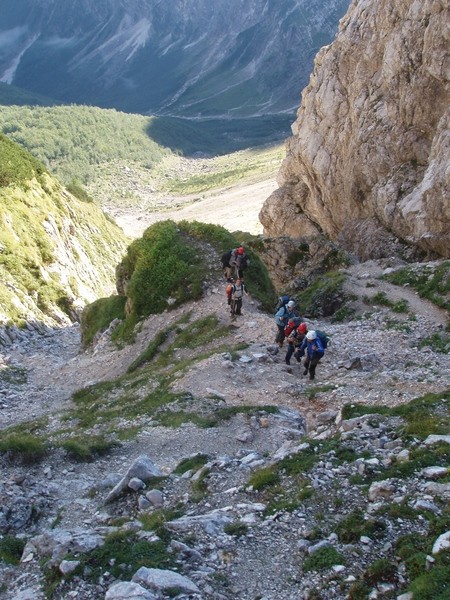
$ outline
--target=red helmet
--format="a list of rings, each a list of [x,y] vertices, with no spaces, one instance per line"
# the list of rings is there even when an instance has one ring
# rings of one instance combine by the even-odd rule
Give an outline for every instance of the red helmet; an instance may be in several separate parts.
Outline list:
[[[298,327],[298,331],[301,333],[305,334],[307,331],[307,327],[306,323],[301,323]]]
[[[288,322],[288,326],[293,328],[295,323],[294,322],[293,320],[289,320]]]
[[[241,255],[244,254],[244,249],[243,247],[239,247],[237,250],[237,253]]]

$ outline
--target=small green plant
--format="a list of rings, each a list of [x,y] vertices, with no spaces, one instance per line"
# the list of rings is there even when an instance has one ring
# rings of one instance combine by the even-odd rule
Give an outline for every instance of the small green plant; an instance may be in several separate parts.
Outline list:
[[[0,559],[6,563],[13,565],[18,565],[20,561],[26,542],[24,539],[20,539],[12,535],[5,535],[0,537]]]
[[[369,585],[373,586],[378,584],[381,582],[391,582],[395,581],[397,574],[397,568],[395,564],[386,558],[382,558],[368,566],[364,574],[364,579]]]
[[[425,338],[421,340],[419,344],[419,348],[430,346],[435,352],[446,354],[450,353],[450,335],[445,332],[440,333],[435,333],[430,336]]]
[[[5,434],[0,440],[0,454],[4,454],[16,460],[21,460],[28,465],[37,462],[43,459],[47,451],[47,447],[42,438],[28,434],[13,434]]]
[[[346,278],[344,273],[337,271],[331,271],[319,277],[305,290],[297,294],[298,308],[301,314],[314,318],[331,316],[348,301],[343,291],[343,288]]]
[[[355,581],[351,586],[348,592],[348,600],[367,600],[370,592],[370,588],[365,582],[361,581]]]
[[[90,552],[76,557],[81,562],[77,571],[87,576],[90,581],[96,582],[105,571],[109,571],[114,577],[118,578],[122,576],[122,565],[127,565],[127,569],[133,572],[143,566],[150,568],[169,568],[174,566],[174,557],[167,552],[166,541],[160,540],[155,542],[139,539],[134,533],[127,531],[119,531],[108,536],[102,546],[96,548]],[[116,560],[111,565],[111,556]]]
[[[239,521],[235,521],[224,526],[224,532],[228,535],[238,537],[245,536],[248,530],[248,525]]]
[[[330,568],[335,565],[343,565],[346,561],[342,554],[337,551],[333,546],[326,546],[319,549],[311,555],[306,558],[303,564],[303,570],[307,572],[310,571],[318,571]]]
[[[199,453],[191,457],[183,459],[176,467],[173,472],[177,474],[182,474],[190,470],[195,471],[204,466],[208,461],[208,455]]]
[[[107,454],[114,448],[120,446],[120,443],[116,441],[106,439],[101,436],[93,436],[89,437],[74,437],[64,441],[59,444],[67,453],[68,457],[78,462],[89,462],[100,456]]]
[[[271,467],[264,467],[254,472],[249,478],[248,485],[252,487],[256,490],[261,490],[261,489],[277,485],[280,480],[279,474]]]
[[[373,536],[385,527],[382,522],[371,519],[365,519],[363,512],[358,509],[351,512],[338,523],[336,529],[340,542],[347,544],[359,541],[361,536]]]
[[[26,383],[28,379],[27,369],[15,366],[7,366],[6,368],[0,371],[0,380],[15,385],[21,385]]]

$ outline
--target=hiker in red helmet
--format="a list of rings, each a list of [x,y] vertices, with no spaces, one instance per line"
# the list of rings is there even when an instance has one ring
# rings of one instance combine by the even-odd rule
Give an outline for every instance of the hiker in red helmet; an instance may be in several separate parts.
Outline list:
[[[294,327],[287,337],[288,347],[285,358],[286,365],[290,365],[290,360],[293,354],[297,361],[297,362],[301,362],[301,358],[298,353],[298,351],[304,339],[307,332],[307,328],[306,323],[302,322],[298,327]]]
[[[231,268],[235,268],[236,278],[243,279],[244,270],[246,269],[249,263],[245,250],[243,246],[239,246],[239,247],[232,250],[231,255],[229,260],[229,264]]]

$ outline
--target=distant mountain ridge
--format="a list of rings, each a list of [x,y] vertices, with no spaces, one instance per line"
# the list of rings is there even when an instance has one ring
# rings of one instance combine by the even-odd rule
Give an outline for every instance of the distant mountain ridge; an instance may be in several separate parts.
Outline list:
[[[65,102],[83,103],[133,112],[195,118],[216,117],[243,117],[292,112],[297,108],[301,90],[307,83],[314,56],[320,47],[330,42],[336,32],[339,18],[345,13],[350,0],[199,0],[164,2],[156,0],[77,0],[68,4],[52,0],[0,0],[0,81],[13,84],[26,90]]]

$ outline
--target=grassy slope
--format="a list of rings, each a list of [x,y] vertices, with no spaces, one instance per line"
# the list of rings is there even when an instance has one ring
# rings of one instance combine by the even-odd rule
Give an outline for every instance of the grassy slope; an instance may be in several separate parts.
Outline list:
[[[71,312],[73,305],[93,300],[96,296],[112,292],[114,278],[114,267],[125,250],[126,240],[120,229],[108,220],[94,203],[80,201],[66,192],[57,181],[48,174],[42,164],[4,136],[0,136],[0,281],[0,320],[4,323],[19,323],[26,319]]]

